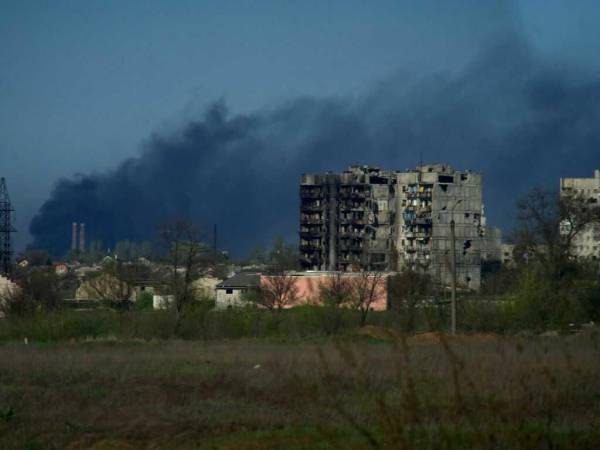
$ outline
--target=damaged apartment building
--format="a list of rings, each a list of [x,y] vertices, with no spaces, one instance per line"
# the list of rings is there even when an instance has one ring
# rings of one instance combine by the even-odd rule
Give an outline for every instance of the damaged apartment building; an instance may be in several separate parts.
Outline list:
[[[588,178],[560,178],[560,196],[564,197],[569,195],[580,196],[585,200],[589,208],[600,208],[600,170],[594,170],[594,177]],[[600,259],[600,224],[596,223],[591,223],[582,232],[575,236],[573,243],[573,253],[577,258]]]
[[[302,267],[306,270],[366,271],[395,271],[407,267],[430,274],[437,282],[447,285],[451,283],[451,219],[455,221],[455,231],[457,279],[459,286],[477,290],[480,285],[481,253],[485,224],[483,213],[481,175],[468,171],[457,171],[446,165],[424,165],[408,171],[390,171],[368,166],[352,166],[341,174],[306,174],[302,176],[300,188],[300,251]]]

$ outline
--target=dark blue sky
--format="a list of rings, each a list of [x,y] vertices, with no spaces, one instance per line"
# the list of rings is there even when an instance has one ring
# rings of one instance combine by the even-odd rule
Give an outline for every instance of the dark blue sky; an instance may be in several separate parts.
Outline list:
[[[29,239],[27,231],[30,222],[60,177],[111,169],[127,157],[138,155],[142,144],[155,132],[167,134],[201,115],[207,104],[224,97],[232,114],[265,110],[300,96],[348,99],[366,95],[391,78],[401,76],[409,85],[434,72],[452,76],[461,73],[484,48],[500,36],[518,33],[538,54],[550,57],[590,79],[597,79],[600,68],[600,43],[596,29],[600,19],[600,3],[592,1],[526,0],[519,2],[470,0],[456,1],[231,1],[156,1],[132,2],[122,1],[2,1],[0,22],[0,173],[6,177],[17,214],[17,246],[22,248]],[[589,176],[587,172],[566,174]]]

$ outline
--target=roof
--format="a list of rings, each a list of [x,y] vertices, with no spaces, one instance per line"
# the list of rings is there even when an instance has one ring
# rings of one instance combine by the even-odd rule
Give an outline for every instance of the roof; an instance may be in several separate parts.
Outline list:
[[[235,288],[258,287],[260,284],[260,274],[256,273],[238,273],[220,283],[216,287],[217,289],[228,288]]]

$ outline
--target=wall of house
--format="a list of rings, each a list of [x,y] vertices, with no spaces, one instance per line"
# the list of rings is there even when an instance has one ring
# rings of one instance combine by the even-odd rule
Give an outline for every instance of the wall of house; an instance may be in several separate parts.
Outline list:
[[[225,309],[229,307],[235,307],[244,306],[247,304],[243,301],[242,296],[244,290],[240,288],[216,288],[215,304],[215,308],[220,309]]]
[[[297,289],[297,301],[285,306],[288,308],[304,305],[321,305],[320,296],[320,286],[330,277],[336,275],[336,272],[307,273],[299,272],[292,275],[295,279],[295,285]],[[382,276],[381,282],[377,289],[374,302],[371,305],[371,309],[378,311],[387,310],[387,274]],[[354,273],[340,272],[341,276],[351,281],[352,280],[362,276],[364,274]],[[274,278],[274,276],[269,276],[261,275],[261,285],[268,283],[269,278]]]

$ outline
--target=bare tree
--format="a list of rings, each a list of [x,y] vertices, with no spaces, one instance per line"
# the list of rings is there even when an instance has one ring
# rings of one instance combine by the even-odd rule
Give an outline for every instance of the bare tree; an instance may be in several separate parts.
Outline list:
[[[168,268],[165,283],[168,287],[169,294],[173,295],[173,305],[176,315],[176,329],[179,328],[185,309],[195,298],[193,282],[206,266],[210,255],[208,248],[201,240],[201,231],[188,220],[178,220],[160,227],[159,236],[162,243],[166,248],[166,261]]]
[[[349,302],[352,295],[352,286],[348,277],[344,276],[339,272],[336,272],[335,274],[326,278],[319,286],[319,290],[320,300],[326,305],[335,307],[339,307]]]
[[[417,305],[428,298],[433,292],[433,284],[431,278],[428,274],[414,271],[415,270],[407,269],[397,274],[392,276],[388,280],[388,294],[391,300],[392,308],[401,310],[402,314],[402,318],[404,318],[407,331],[414,332],[416,323],[416,309]]]
[[[279,311],[290,305],[294,304],[298,298],[298,293],[297,278],[290,274],[282,274],[264,277],[256,295],[252,296],[253,301],[259,305],[271,310]]]
[[[515,244],[515,252],[518,258],[525,261],[533,258],[539,262],[549,276],[559,279],[568,267],[573,255],[573,244],[575,239],[589,226],[595,223],[600,223],[600,209],[589,204],[583,196],[576,194],[571,194],[560,196],[555,192],[549,192],[538,189],[534,189],[517,202],[519,225],[512,237]]]
[[[15,315],[21,316],[40,311],[46,312],[59,309],[61,305],[61,300],[59,292],[58,278],[53,271],[42,268],[35,267],[35,268],[17,272],[15,282],[4,284],[0,287],[0,309],[6,316]]]
[[[84,295],[104,302],[121,309],[128,309],[132,301],[134,292],[132,281],[129,277],[129,272],[123,269],[121,263],[117,262],[113,262],[105,267],[103,271],[91,274],[80,287],[80,295]]]
[[[360,326],[364,326],[370,309],[374,302],[384,293],[383,290],[385,286],[385,279],[380,272],[363,272],[353,277],[350,280],[351,290],[350,305],[360,312]]]

